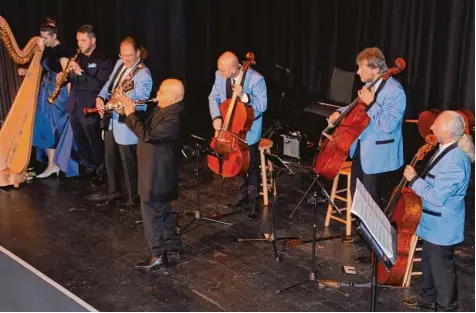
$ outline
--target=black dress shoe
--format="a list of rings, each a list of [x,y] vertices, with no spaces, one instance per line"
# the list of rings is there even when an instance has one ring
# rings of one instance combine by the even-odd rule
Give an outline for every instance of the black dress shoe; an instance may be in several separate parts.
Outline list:
[[[259,202],[252,205],[250,211],[248,215],[248,219],[251,220],[256,220],[260,215],[260,208],[261,206]]]
[[[167,253],[163,253],[158,257],[153,257],[147,260],[142,261],[140,262],[135,265],[135,269],[143,271],[151,271],[159,268],[168,266],[168,262]]]
[[[437,311],[437,307],[435,302],[426,301],[418,297],[409,297],[411,298],[406,298],[402,300],[401,299],[401,304],[405,307],[413,310],[416,309],[421,309],[426,310]]]
[[[96,187],[101,186],[105,183],[106,179],[106,175],[104,174],[97,174],[94,179],[93,182],[92,187]]]

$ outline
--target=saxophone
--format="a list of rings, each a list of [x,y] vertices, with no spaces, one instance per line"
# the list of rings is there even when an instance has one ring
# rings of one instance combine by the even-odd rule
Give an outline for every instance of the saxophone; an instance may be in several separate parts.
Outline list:
[[[51,95],[47,99],[47,101],[51,104],[53,104],[62,86],[65,82],[67,78],[67,73],[68,73],[70,69],[69,68],[71,62],[75,62],[80,54],[80,50],[78,48],[77,51],[75,55],[70,59],[69,60],[65,68],[62,73],[63,74],[62,78],[60,82],[56,81],[55,87]]]

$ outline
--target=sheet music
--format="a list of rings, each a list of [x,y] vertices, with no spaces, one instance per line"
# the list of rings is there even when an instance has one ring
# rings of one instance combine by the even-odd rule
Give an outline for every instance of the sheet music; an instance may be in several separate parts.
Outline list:
[[[396,231],[384,214],[360,181],[357,178],[356,189],[351,209],[351,213],[359,217],[387,257],[394,265],[396,261]]]

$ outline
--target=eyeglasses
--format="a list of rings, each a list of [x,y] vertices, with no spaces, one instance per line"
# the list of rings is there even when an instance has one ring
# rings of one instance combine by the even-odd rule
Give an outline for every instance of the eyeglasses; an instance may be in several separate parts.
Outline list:
[[[124,55],[118,54],[119,58],[124,59],[131,59],[135,56],[134,54],[128,55]]]

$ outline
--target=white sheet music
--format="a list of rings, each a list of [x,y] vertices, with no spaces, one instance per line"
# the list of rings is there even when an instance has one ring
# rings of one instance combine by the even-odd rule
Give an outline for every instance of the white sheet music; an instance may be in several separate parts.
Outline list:
[[[393,264],[395,264],[396,258],[396,231],[384,214],[360,181],[357,178],[356,189],[351,209],[351,213],[359,217],[380,247]]]

